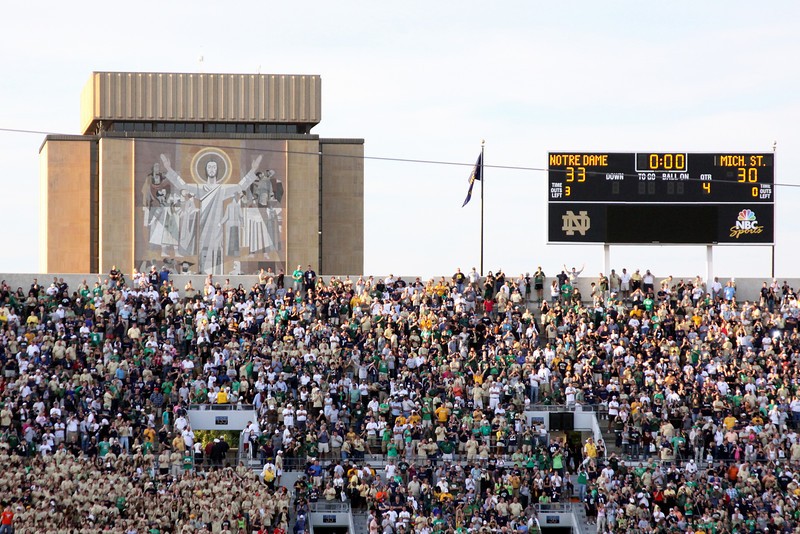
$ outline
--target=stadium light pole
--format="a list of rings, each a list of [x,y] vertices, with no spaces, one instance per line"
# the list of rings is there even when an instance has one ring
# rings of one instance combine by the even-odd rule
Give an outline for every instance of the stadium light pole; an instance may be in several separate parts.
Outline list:
[[[485,171],[485,165],[484,152],[485,140],[481,140],[481,159],[480,157],[481,166],[480,172],[481,178],[481,209],[480,232],[480,275],[484,276],[484,193]]]

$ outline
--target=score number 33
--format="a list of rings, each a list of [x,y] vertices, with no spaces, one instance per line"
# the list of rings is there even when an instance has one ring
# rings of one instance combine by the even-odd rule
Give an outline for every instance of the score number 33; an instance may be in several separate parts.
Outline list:
[[[586,178],[586,167],[577,167],[567,166],[566,169],[566,175],[565,182],[570,183],[576,182],[581,183],[585,182]],[[564,191],[564,195],[567,197],[571,195],[571,186],[565,186]]]
[[[571,167],[566,167],[566,182],[576,182],[580,183],[585,182],[586,176],[586,167],[573,167],[569,166]]]

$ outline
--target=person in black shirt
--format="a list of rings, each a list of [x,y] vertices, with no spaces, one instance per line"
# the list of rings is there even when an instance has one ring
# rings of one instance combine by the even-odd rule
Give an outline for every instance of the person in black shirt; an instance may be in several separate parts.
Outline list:
[[[303,280],[304,288],[305,292],[311,291],[313,292],[315,288],[317,279],[317,275],[309,263],[308,267],[303,276]]]
[[[639,460],[641,439],[641,434],[637,427],[631,426],[629,433],[629,440],[631,457],[635,460]]]
[[[456,273],[452,277],[453,282],[455,282],[457,291],[462,294],[464,289],[464,284],[466,280],[466,276],[462,273],[460,268],[458,268]]]
[[[160,284],[160,276],[155,266],[152,266],[149,274],[148,275],[148,281],[154,288],[158,288]]]
[[[38,298],[41,291],[41,287],[38,283],[38,281],[35,277],[32,283],[28,293],[29,296],[33,296],[34,298]]]

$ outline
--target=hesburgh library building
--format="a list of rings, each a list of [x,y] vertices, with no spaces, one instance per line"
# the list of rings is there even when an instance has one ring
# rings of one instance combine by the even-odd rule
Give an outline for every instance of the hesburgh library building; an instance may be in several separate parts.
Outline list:
[[[359,273],[363,271],[363,139],[323,139],[310,132],[321,120],[321,78],[315,75],[150,73],[93,72],[81,95],[81,135],[47,135],[40,149],[40,257],[42,273],[106,273],[114,266],[125,272],[166,266],[174,272],[200,274],[253,274],[265,269],[292,271],[299,264],[325,274]]]

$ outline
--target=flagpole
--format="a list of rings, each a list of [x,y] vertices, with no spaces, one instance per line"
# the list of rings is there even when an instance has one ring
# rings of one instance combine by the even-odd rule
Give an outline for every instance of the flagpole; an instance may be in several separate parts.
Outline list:
[[[485,140],[481,140],[481,169],[479,169],[481,180],[481,210],[480,233],[480,275],[483,276],[484,272],[484,184],[485,178],[484,167],[485,169],[483,154],[484,156],[484,150]]]

